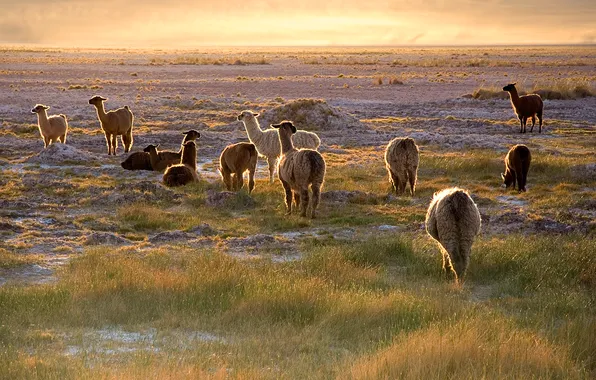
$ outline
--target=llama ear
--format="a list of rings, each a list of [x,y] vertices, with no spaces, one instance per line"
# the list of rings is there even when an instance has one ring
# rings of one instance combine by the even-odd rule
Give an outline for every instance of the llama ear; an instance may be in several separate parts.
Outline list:
[[[271,127],[277,129],[279,129],[281,124],[270,124]]]
[[[43,108],[47,110],[50,109],[50,106],[45,106],[44,104]]]
[[[255,117],[257,117],[261,114],[257,113],[253,113],[254,118]]]
[[[504,181],[505,177],[504,173],[501,173],[501,177]]]
[[[517,83],[518,82],[516,82],[511,84],[515,86]]]
[[[292,124],[290,124],[291,128],[293,134],[295,134],[297,131],[296,127]]]

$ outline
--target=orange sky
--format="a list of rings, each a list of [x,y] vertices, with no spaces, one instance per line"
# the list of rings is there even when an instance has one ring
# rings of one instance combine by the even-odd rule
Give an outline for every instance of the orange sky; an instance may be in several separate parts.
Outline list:
[[[563,1],[543,0],[510,1],[504,0],[402,1],[380,0],[359,1],[354,0],[252,1],[227,0],[211,1],[169,0],[106,0],[99,2],[75,0],[44,1],[40,0],[0,0],[0,43],[93,47],[182,47],[233,45],[245,46],[250,45],[368,45],[547,44],[596,43],[596,1],[574,0]]]

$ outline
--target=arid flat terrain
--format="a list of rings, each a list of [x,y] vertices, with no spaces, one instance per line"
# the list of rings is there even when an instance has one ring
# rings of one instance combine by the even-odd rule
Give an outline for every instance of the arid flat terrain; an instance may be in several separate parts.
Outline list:
[[[463,334],[460,350],[482,338],[483,329],[500,331],[490,339],[518,339],[519,347],[535,352],[536,373],[504,362],[521,360],[522,352],[508,352],[495,361],[490,377],[502,370],[515,376],[588,378],[596,372],[595,342],[579,341],[579,331],[596,327],[595,319],[596,243],[596,46],[540,46],[530,47],[386,48],[240,48],[173,51],[47,49],[5,48],[0,55],[0,346],[9,347],[0,359],[9,377],[28,377],[27,360],[39,368],[41,357],[51,357],[38,375],[75,377],[164,375],[181,357],[180,377],[207,376],[259,378],[331,377],[382,378],[391,373],[416,378],[415,365],[386,358],[401,355],[398,341],[423,350],[458,313],[467,313],[474,327]],[[226,145],[248,140],[243,125],[235,117],[244,109],[260,112],[261,127],[286,119],[319,135],[328,170],[317,220],[284,216],[283,190],[279,181],[268,184],[266,161],[260,158],[255,192],[225,193],[217,170],[219,154]],[[184,131],[194,128],[202,133],[198,142],[199,184],[177,189],[163,187],[160,173],[123,170],[119,164],[127,157],[119,140],[118,156],[109,156],[94,108],[87,101],[95,94],[107,97],[106,110],[128,105],[135,115],[133,152],[158,142],[161,149],[178,150]],[[424,231],[424,215],[434,192],[450,186],[468,188],[483,217],[481,237],[473,247],[468,279],[458,290],[440,274],[440,251]],[[408,135],[417,141],[421,152],[417,196],[396,197],[391,191],[382,156],[390,139]],[[516,82],[520,92],[544,95],[544,128],[522,134],[503,86]],[[514,144],[527,144],[533,155],[526,194],[501,188],[504,155]],[[52,107],[47,114],[66,114],[70,126],[66,144],[44,148],[32,109],[38,102]],[[209,270],[230,275],[186,288],[186,281]],[[261,278],[268,278],[266,289],[300,289],[294,293],[252,293]],[[249,312],[257,321],[228,327]],[[45,311],[34,304],[45,296],[52,299]],[[464,366],[461,373],[482,377],[482,372]],[[353,310],[334,301],[343,297],[356,305]],[[421,309],[420,299],[430,299],[432,311]],[[495,325],[482,326],[487,315],[496,315]],[[156,309],[142,309],[152,294]],[[442,294],[456,304],[446,307],[438,294]],[[449,377],[448,369],[434,367],[435,373]],[[151,289],[145,295],[127,289]],[[260,355],[249,354],[263,343]],[[277,346],[281,336],[289,346]],[[563,265],[555,257],[568,256]],[[490,347],[476,355],[490,355]],[[382,369],[383,359],[393,363]]]

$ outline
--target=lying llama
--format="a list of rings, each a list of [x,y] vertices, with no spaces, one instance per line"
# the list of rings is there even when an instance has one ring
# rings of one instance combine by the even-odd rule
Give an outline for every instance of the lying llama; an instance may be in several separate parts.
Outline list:
[[[470,260],[471,248],[475,237],[480,232],[481,224],[481,217],[477,207],[466,190],[455,187],[445,189],[439,192],[435,193],[427,212],[425,224],[427,233],[440,244],[443,260],[443,269],[446,274],[448,270],[454,271],[456,283],[463,279]]]
[[[94,106],[95,106],[101,127],[104,132],[108,148],[108,155],[116,155],[116,151],[118,146],[117,137],[120,134],[125,149],[125,153],[129,152],[133,144],[132,128],[133,126],[134,117],[128,106],[109,111],[106,113],[103,102],[108,99],[96,95],[87,102]]]
[[[385,151],[385,164],[390,180],[397,195],[401,195],[404,193],[408,180],[410,185],[410,194],[414,197],[417,178],[417,173],[419,161],[419,150],[414,140],[409,138],[396,138],[390,141]]]
[[[44,142],[44,148],[45,148],[52,143],[60,140],[61,143],[65,144],[68,127],[67,117],[63,114],[48,116],[47,111],[51,107],[40,104],[37,104],[31,111],[32,113],[36,113],[38,117],[38,125],[41,136]]]
[[[163,184],[170,187],[182,186],[192,182],[198,181],[198,177],[196,164],[197,152],[195,141],[189,141],[183,144],[181,162],[179,164],[168,167],[163,177]]]
[[[144,151],[131,153],[121,164],[122,167],[127,170],[147,170],[151,171],[154,170],[151,164],[150,154],[146,151]],[[194,141],[200,137],[200,133],[195,130],[190,130],[182,133],[185,135],[178,152],[164,151],[159,151],[158,156],[160,161],[166,161],[163,165],[167,166],[174,165],[180,162],[182,155],[182,148],[183,144],[189,141]]]
[[[121,164],[122,168],[129,170],[145,170],[152,171],[153,169],[151,165],[150,157],[149,153],[142,151],[138,152],[134,152],[129,155]]]
[[[236,118],[243,122],[250,141],[254,144],[259,154],[266,157],[268,163],[270,183],[273,183],[273,177],[277,160],[281,153],[280,141],[275,130],[270,128],[262,131],[257,118],[260,114],[245,110]],[[295,133],[292,137],[293,142],[297,148],[317,149],[320,144],[320,138],[314,133],[301,130]]]
[[[503,91],[507,91],[510,96],[510,100],[514,110],[520,122],[520,133],[526,133],[526,124],[528,117],[532,117],[532,122],[531,133],[536,121],[536,115],[539,120],[539,133],[541,133],[543,118],[542,119],[543,111],[543,102],[539,94],[534,94],[524,95],[520,97],[515,87],[516,82],[503,87]]]
[[[291,214],[292,206],[292,194],[297,208],[301,208],[301,216],[305,218],[309,202],[309,194],[308,187],[311,186],[312,194],[311,218],[315,218],[316,209],[319,203],[321,190],[324,180],[326,169],[325,161],[318,151],[310,149],[296,149],[292,142],[292,135],[298,132],[291,121],[282,121],[281,123],[272,125],[272,127],[278,130],[282,156],[279,162],[278,174],[285,191],[285,201],[287,209],[287,215]]]
[[[505,173],[501,174],[504,186],[507,188],[511,186],[515,189],[516,183],[520,192],[526,192],[527,175],[531,161],[531,153],[527,146],[520,144],[512,147],[507,154],[504,161],[505,163]]]
[[[254,144],[250,143],[243,142],[227,146],[222,152],[220,156],[220,166],[219,170],[221,174],[224,183],[228,191],[239,191],[243,186],[243,174],[247,169],[249,173],[248,192],[251,193],[254,188],[254,176],[256,169],[258,154]]]
[[[149,154],[151,166],[153,171],[157,171],[162,172],[166,170],[170,166],[171,166],[177,163],[169,159],[163,159],[159,156],[161,152],[157,150],[159,144],[155,145],[149,144],[143,151]]]

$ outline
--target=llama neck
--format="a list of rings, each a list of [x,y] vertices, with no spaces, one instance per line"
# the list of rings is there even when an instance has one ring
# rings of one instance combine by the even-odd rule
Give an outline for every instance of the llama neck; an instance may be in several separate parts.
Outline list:
[[[279,138],[281,146],[281,153],[284,154],[292,150],[294,150],[294,147],[292,142],[291,135],[287,133],[289,132],[279,130]]]
[[[150,161],[153,168],[157,167],[158,162],[160,161],[156,147],[149,150]]]
[[[195,172],[197,170],[196,159],[197,154],[196,149],[190,148],[184,148],[183,151],[182,156],[181,163],[192,168]]]
[[[513,104],[516,104],[519,100],[519,96],[517,91],[514,87],[510,92],[509,90],[510,99]]]
[[[96,108],[97,113],[99,120],[103,123],[104,121],[107,117],[103,103],[104,102],[102,102],[98,104],[94,104],[94,105]]]
[[[40,127],[42,124],[47,125],[49,122],[47,112],[44,108],[43,110],[37,113],[39,123]]]
[[[252,118],[248,120],[243,120],[244,125],[250,140],[254,143],[258,143],[258,141],[262,138],[263,134],[263,132],[259,125],[258,121],[256,118]]]

